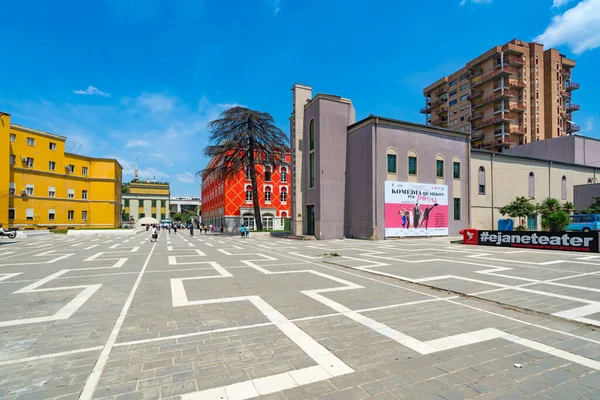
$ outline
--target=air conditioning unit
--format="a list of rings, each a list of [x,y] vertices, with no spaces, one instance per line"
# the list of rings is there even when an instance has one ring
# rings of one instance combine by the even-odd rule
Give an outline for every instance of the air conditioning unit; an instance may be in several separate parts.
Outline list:
[[[22,157],[22,161],[25,162],[27,162],[28,158],[26,157]]]

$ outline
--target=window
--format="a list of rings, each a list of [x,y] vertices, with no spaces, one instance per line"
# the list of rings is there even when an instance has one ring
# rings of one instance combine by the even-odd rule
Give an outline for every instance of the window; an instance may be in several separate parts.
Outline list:
[[[16,135],[14,134],[10,134],[10,142],[16,142]]]
[[[535,179],[534,174],[535,173],[531,172],[529,173],[528,190],[530,199],[535,197]]]
[[[35,146],[35,139],[30,137],[27,137],[27,145],[30,146]]]
[[[252,187],[247,185],[245,193],[246,195],[246,203],[252,203],[253,199]]]
[[[390,174],[397,174],[397,151],[393,148],[389,148],[387,151],[387,173]]]
[[[33,167],[34,165],[34,159],[29,157],[27,157],[26,160],[26,166],[29,167]]]
[[[315,149],[315,142],[314,123],[314,119],[311,119],[310,123],[309,124],[309,151]]]
[[[315,154],[314,152],[309,155],[309,187],[314,189],[315,185]]]
[[[55,169],[55,162],[53,161],[49,161],[49,170],[54,171]]]
[[[454,90],[449,93],[449,97],[453,96],[457,94],[457,90]]]
[[[453,99],[455,100],[450,101],[449,106],[453,106],[453,105],[457,104],[458,100],[457,99]]]
[[[82,175],[87,176],[88,172],[88,168],[86,167],[82,167]]]
[[[15,163],[15,157],[16,159],[15,155],[11,154],[9,160],[10,158],[10,165],[14,165]]]
[[[56,192],[55,187],[48,187],[48,197],[55,197]]]
[[[246,180],[249,181],[251,180],[251,171],[250,167],[246,167]]]
[[[271,189],[270,187],[266,187],[265,190],[265,203],[270,204],[271,202]]]
[[[87,212],[88,214],[87,210],[83,210],[82,213],[82,220],[85,221],[87,220]]]
[[[152,218],[156,218],[156,213],[152,213]]]
[[[454,80],[449,83],[449,87],[451,87],[457,84],[457,80],[456,79]]]
[[[68,169],[66,170],[70,173],[74,173],[75,167],[74,165],[70,164],[69,164],[66,169]]]
[[[145,218],[145,213],[139,213],[139,218],[142,219],[140,218]]]
[[[412,153],[409,153],[408,160],[408,174],[411,175],[417,175],[417,159],[416,154],[417,153],[411,152],[415,154],[411,155],[410,154]]]
[[[441,155],[437,155],[439,156],[436,156],[436,177],[439,178],[443,178],[444,176],[444,161],[442,156]]]
[[[566,176],[563,176],[561,180],[561,199],[563,200],[567,200],[567,180]]]
[[[460,79],[461,81],[467,79],[468,77],[468,73],[466,73],[462,75],[461,74]]]
[[[73,199],[74,197],[74,189],[68,189],[68,198]]]
[[[285,188],[281,188],[280,199],[282,204],[287,204],[287,189]]]
[[[244,214],[242,218],[242,223],[251,230],[254,230],[254,222],[255,222],[253,214]]]
[[[156,207],[156,200],[152,200],[151,202],[151,206],[154,207]]]
[[[124,205],[125,207],[129,207],[130,205],[130,201],[129,199],[125,199],[124,201]]]
[[[481,195],[485,195],[486,191],[486,183],[485,168],[482,166],[480,166],[478,172],[478,193]]]
[[[281,181],[282,183],[286,183],[287,181],[287,169],[286,167],[282,167],[281,172]]]
[[[464,94],[466,95],[463,95],[460,97],[460,101],[465,101],[467,99],[468,95],[469,94]]]
[[[456,179],[460,179],[460,162],[454,161],[453,164],[453,178]]]
[[[54,151],[55,149],[56,151],[56,143],[52,142],[50,142],[49,145],[49,149]]]
[[[32,209],[26,209],[26,220],[33,220],[34,218],[34,210]]]
[[[272,179],[272,167],[270,166],[265,166],[265,180],[266,182],[270,182]]]
[[[26,187],[26,193],[29,197],[30,196],[34,195],[34,185],[30,184],[27,184]]]
[[[461,91],[469,88],[469,83],[465,83],[467,84],[463,84],[460,88]]]
[[[9,187],[9,194],[15,194],[16,190],[16,184],[14,182],[10,182]]]
[[[454,220],[456,221],[461,220],[461,199],[459,198],[455,198],[453,199],[454,211]]]
[[[273,223],[274,219],[273,216],[269,215],[266,215],[262,217],[263,227],[263,229],[269,230],[273,230]]]
[[[10,220],[14,220],[15,218],[15,209],[13,208],[9,208],[8,213],[8,219]]]
[[[68,220],[74,220],[74,210],[68,210]]]
[[[82,199],[86,200],[88,197],[88,191],[86,190],[82,190]]]
[[[55,220],[55,210],[51,209],[49,209],[48,212],[48,220],[52,221]]]

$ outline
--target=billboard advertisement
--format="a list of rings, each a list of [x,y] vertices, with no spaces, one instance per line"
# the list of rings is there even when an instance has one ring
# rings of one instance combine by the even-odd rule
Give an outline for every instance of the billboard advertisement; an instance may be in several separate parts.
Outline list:
[[[429,184],[386,181],[384,198],[385,208],[385,237],[414,236],[439,236],[448,235],[448,189],[446,185],[437,185]]]

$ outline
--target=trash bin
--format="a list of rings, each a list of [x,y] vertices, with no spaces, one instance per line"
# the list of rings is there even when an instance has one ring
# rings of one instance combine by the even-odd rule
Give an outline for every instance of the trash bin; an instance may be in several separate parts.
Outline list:
[[[478,245],[478,231],[477,229],[473,229],[469,228],[471,229],[464,229],[459,232],[459,233],[463,235],[463,244],[474,245]]]

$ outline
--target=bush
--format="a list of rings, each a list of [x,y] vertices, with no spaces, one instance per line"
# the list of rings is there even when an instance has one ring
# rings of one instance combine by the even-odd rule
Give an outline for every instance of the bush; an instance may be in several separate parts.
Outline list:
[[[559,210],[552,212],[542,216],[542,228],[549,231],[554,232],[564,232],[566,228],[570,222],[569,215],[566,211],[559,209]]]
[[[515,228],[515,231],[527,231],[528,229],[529,228],[525,225],[520,225]]]

